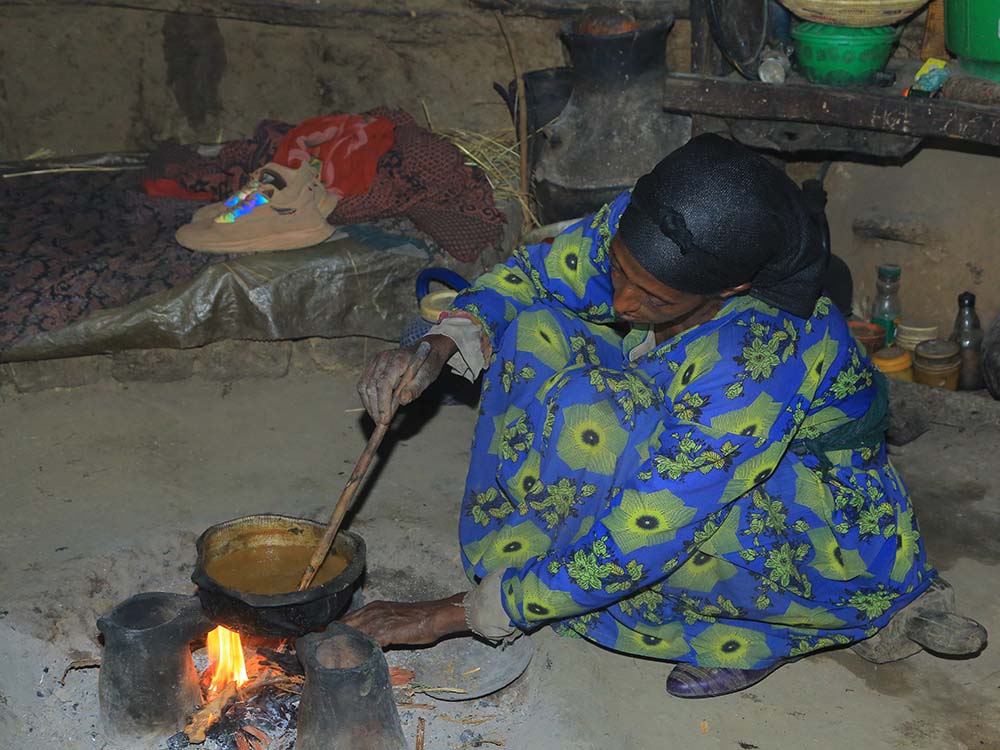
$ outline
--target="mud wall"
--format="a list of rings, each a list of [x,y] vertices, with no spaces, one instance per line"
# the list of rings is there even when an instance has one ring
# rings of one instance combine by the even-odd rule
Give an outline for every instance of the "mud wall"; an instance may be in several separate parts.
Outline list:
[[[977,294],[977,306],[984,328],[1000,311],[1000,155],[956,148],[924,148],[903,166],[879,166],[842,162],[830,170],[826,183],[830,198],[828,213],[834,250],[849,263],[855,280],[855,312],[867,315],[874,290],[877,264],[898,263],[902,268],[901,297],[905,316],[937,325],[942,333],[949,334],[957,309],[957,295],[966,290]]]
[[[296,16],[289,26],[221,16],[240,3],[154,0],[82,0],[74,4],[0,4],[0,159],[26,158],[44,147],[59,155],[148,148],[157,141],[172,137],[185,142],[214,142],[244,135],[262,118],[295,121],[327,111],[361,111],[380,104],[402,107],[421,118],[424,104],[436,125],[480,130],[507,126],[509,115],[491,85],[512,78],[511,62],[495,17],[463,0],[333,0],[344,12],[324,15],[321,27]],[[1000,260],[996,238],[1000,236],[1000,157],[958,149],[927,147],[902,167],[840,163],[829,174],[830,216],[835,250],[847,260],[856,278],[856,310],[865,312],[873,290],[874,266],[881,262],[898,262],[904,267],[903,300],[908,314],[949,327],[958,293],[966,289],[977,293],[984,324],[1000,311]],[[562,64],[565,58],[557,37],[560,21],[513,15],[505,20],[526,70]],[[688,68],[689,24],[679,20],[669,39],[668,66],[677,71]],[[210,9],[215,14],[163,12],[167,7]]]
[[[325,18],[326,28],[271,24],[208,16],[119,7],[35,4],[0,6],[0,159],[23,158],[45,147],[60,155],[143,148],[171,136],[185,142],[213,142],[246,134],[264,117],[295,121],[330,111],[361,111],[382,104],[401,107],[420,117],[424,101],[436,124],[474,128],[493,128],[509,122],[504,105],[492,89],[492,81],[508,82],[513,76],[510,58],[493,13],[472,9],[462,0],[409,3],[414,14],[391,12],[403,2],[359,2],[354,5],[369,8]],[[513,16],[505,21],[527,69],[562,64],[557,22]]]

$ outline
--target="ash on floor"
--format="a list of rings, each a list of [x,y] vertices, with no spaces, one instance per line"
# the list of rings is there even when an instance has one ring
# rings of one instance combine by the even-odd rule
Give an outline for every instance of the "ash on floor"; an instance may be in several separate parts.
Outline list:
[[[299,372],[278,380],[234,382],[229,388],[196,379],[176,383],[91,386],[23,395],[0,404],[0,599],[0,746],[29,750],[112,750],[98,729],[96,669],[73,671],[62,687],[57,680],[70,660],[99,654],[95,618],[119,601],[142,590],[190,591],[195,535],[215,522],[267,510],[324,519],[366,441],[352,377]],[[411,701],[431,707],[400,710],[411,748],[420,716],[427,720],[427,750],[481,747],[626,750],[672,745],[703,749],[750,747],[772,750],[858,746],[867,750],[1000,748],[1000,650],[989,648],[976,659],[956,661],[921,654],[903,662],[875,667],[844,651],[815,656],[788,666],[746,692],[707,701],[671,700],[663,689],[669,665],[617,655],[543,629],[534,637],[538,647],[525,675],[506,691],[477,701],[449,704],[416,694]],[[464,407],[443,407],[428,418],[411,410],[387,444],[350,527],[366,538],[371,571],[405,569],[410,577],[389,593],[407,600],[432,589],[443,594],[466,590],[455,535],[475,413]],[[936,426],[893,458],[910,487],[932,560],[955,587],[961,609],[1000,634],[1000,601],[995,594],[1000,552],[1000,477],[994,468],[1000,430]]]

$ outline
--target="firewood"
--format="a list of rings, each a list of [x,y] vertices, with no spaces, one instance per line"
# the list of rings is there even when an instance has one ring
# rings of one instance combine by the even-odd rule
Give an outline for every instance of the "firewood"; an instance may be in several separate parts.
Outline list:
[[[424,750],[425,742],[426,720],[422,717],[418,719],[418,724],[415,743],[415,750]]]
[[[399,667],[390,667],[389,669],[390,685],[394,687],[402,687],[408,685],[412,680],[415,675],[415,671]]]
[[[205,742],[207,730],[220,719],[223,711],[230,701],[236,698],[238,692],[235,683],[229,683],[215,696],[194,713],[185,728],[184,732],[191,744],[199,744]]]
[[[304,683],[304,677],[297,675],[281,675],[276,677],[259,679],[245,685],[241,689],[240,696],[244,701],[268,687],[273,687],[277,690],[290,693],[301,694],[301,688]]]
[[[80,659],[70,662],[68,666],[66,667],[58,681],[60,685],[65,686],[65,681],[67,676],[70,671],[81,669],[96,668],[101,666],[101,658],[89,658],[87,659]]]
[[[263,731],[251,725],[245,725],[242,730],[253,737],[265,745],[269,744],[271,740],[271,737]]]

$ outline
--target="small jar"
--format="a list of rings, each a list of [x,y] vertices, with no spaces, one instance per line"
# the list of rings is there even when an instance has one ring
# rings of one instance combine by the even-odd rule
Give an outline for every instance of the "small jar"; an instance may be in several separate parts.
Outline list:
[[[913,376],[915,381],[929,386],[953,390],[957,389],[961,365],[960,346],[955,342],[938,339],[934,339],[918,344],[914,351],[913,364]]]
[[[870,357],[880,350],[885,342],[886,333],[884,327],[865,321],[849,321],[849,328],[852,335],[858,342],[862,344]]]
[[[912,358],[909,352],[897,346],[893,345],[882,349],[871,357],[872,361],[880,371],[889,377],[909,382],[914,381],[914,375],[912,367]]]
[[[919,344],[925,341],[932,340],[938,337],[938,327],[918,322],[902,321],[897,328],[895,343],[902,348],[912,353]]]

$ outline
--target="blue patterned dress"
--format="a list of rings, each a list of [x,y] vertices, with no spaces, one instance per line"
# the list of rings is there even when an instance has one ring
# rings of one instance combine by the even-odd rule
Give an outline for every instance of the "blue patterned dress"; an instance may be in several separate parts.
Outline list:
[[[793,450],[796,439],[815,437],[866,414],[875,396],[873,367],[851,338],[844,318],[823,298],[809,319],[797,318],[745,295],[728,300],[714,318],[638,355],[649,331],[635,328],[622,337],[614,327],[609,244],[630,197],[625,193],[603,210],[563,232],[551,245],[528,246],[483,276],[457,299],[450,315],[470,317],[482,324],[488,364],[460,521],[463,562],[473,581],[502,569],[502,603],[512,622],[526,631],[545,624],[620,652],[711,667],[763,668],[781,659],[867,638],[928,586],[932,577],[903,482],[887,459],[885,445],[826,453],[825,459]]]

